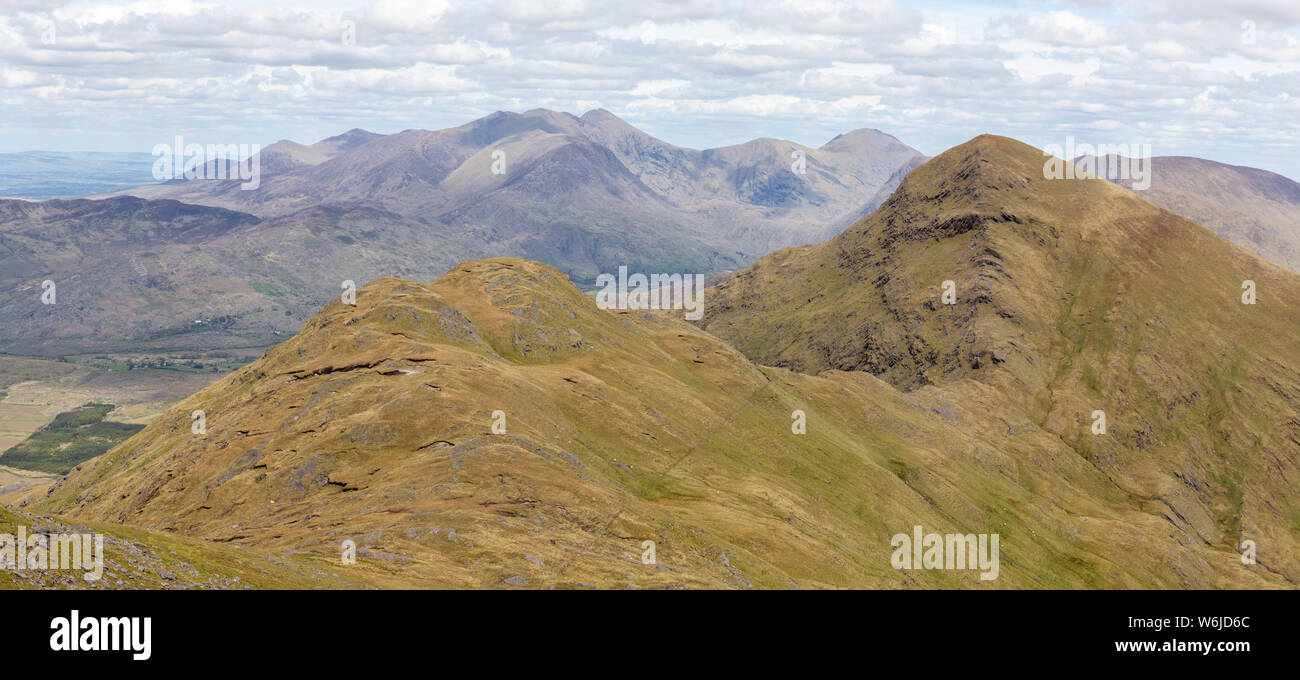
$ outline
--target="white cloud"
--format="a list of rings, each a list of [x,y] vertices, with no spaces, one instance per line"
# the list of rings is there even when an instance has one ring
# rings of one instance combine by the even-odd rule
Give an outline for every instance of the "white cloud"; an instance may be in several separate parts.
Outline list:
[[[1141,52],[1143,56],[1171,60],[1186,60],[1194,58],[1196,53],[1189,47],[1172,40],[1165,39],[1148,43],[1141,46]]]
[[[903,41],[904,51],[914,54],[930,54],[940,48],[959,43],[957,28],[952,24],[927,24],[922,25],[920,33]]]
[[[375,0],[370,8],[365,22],[368,26],[380,31],[407,33],[425,33],[435,30],[442,18],[451,8],[450,3],[445,0]]]
[[[634,96],[654,96],[664,94],[680,93],[687,89],[690,85],[689,81],[677,79],[664,79],[666,80],[643,81],[638,83],[629,93]]]
[[[1250,158],[1232,157],[1235,139],[1270,138],[1255,164],[1300,173],[1300,3],[1267,1],[1153,0],[1149,3],[1075,4],[1069,11],[1044,3],[970,3],[914,6],[893,0],[732,1],[602,0],[331,0],[328,7],[301,0],[279,7],[275,1],[91,0],[60,4],[0,0],[0,148],[149,148],[158,134],[241,134],[266,143],[285,136],[307,142],[357,126],[382,132],[460,124],[493,111],[547,107],[580,112],[597,103],[671,142],[702,147],[742,141],[748,136],[781,136],[812,145],[857,127],[878,127],[931,154],[986,131],[1033,139],[1058,139],[1073,130],[1137,132],[1172,147],[1250,165]],[[1242,31],[1243,16],[1255,23],[1250,41]],[[54,41],[42,40],[50,23],[56,27]]]
[[[801,0],[795,3],[784,0],[759,0],[745,3],[745,11],[751,23],[769,26],[783,26],[800,32],[833,35],[839,34],[874,35],[895,31],[919,24],[919,13],[903,6],[893,0],[853,0],[837,2],[833,0]]]
[[[6,69],[0,70],[0,81],[6,88],[13,88],[28,87],[37,83],[40,80],[38,74],[32,71],[4,68]]]
[[[1068,11],[1053,11],[1045,15],[1028,17],[1026,24],[1026,37],[1049,43],[1078,46],[1098,46],[1114,41],[1110,32],[1100,24]]]

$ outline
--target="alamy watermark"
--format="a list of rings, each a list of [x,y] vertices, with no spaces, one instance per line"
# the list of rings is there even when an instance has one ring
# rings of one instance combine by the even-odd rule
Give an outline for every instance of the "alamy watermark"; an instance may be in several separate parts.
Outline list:
[[[599,274],[595,283],[602,288],[595,295],[598,308],[603,309],[665,310],[670,309],[684,309],[686,320],[699,320],[703,316],[705,278],[703,274],[652,274],[648,276],[641,273],[628,274],[628,266],[619,266],[617,278],[612,274]]]
[[[18,526],[16,534],[0,533],[0,568],[17,571],[72,570],[84,571],[83,579],[88,582],[98,581],[102,577],[104,569],[104,535],[71,533],[50,534],[38,532],[28,533],[26,526]]]
[[[980,580],[996,580],[999,573],[999,534],[944,534],[935,533],[923,534],[922,526],[915,525],[912,536],[902,533],[894,535],[890,541],[895,550],[891,558],[891,565],[897,570],[928,569],[967,569],[980,571]]]
[[[1101,144],[1094,146],[1090,144],[1076,144],[1073,136],[1067,136],[1065,145],[1051,144],[1043,147],[1043,153],[1049,157],[1043,167],[1043,178],[1048,179],[1084,179],[1090,175],[1109,180],[1128,180],[1133,182],[1128,187],[1137,191],[1151,188],[1151,144]]]
[[[147,660],[151,658],[151,617],[107,617],[81,616],[79,610],[73,609],[67,617],[54,617],[50,623],[51,634],[49,646],[52,651],[92,652],[111,651],[130,651],[134,660]]]
[[[244,190],[256,190],[260,185],[260,144],[186,144],[182,136],[176,136],[172,145],[161,143],[153,146],[152,155],[157,156],[152,169],[154,178],[160,182],[183,177],[188,180],[201,179],[235,179],[244,180],[239,187]]]

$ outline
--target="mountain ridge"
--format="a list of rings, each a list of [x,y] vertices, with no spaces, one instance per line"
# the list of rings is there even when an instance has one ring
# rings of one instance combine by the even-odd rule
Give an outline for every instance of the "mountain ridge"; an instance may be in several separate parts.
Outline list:
[[[950,150],[912,172],[879,210],[829,242],[777,251],[717,285],[702,328],[731,342],[755,362],[815,374],[831,369],[867,371],[943,411],[965,400],[981,405],[988,428],[1033,426],[1049,432],[1134,498],[1157,498],[1172,522],[1193,539],[1229,549],[1253,532],[1266,535],[1277,556],[1296,550],[1284,479],[1300,465],[1300,354],[1288,340],[1300,326],[1300,315],[1286,302],[1300,295],[1300,277],[1100,178],[1053,181],[1042,177],[1042,152],[1012,140],[985,135]],[[1245,280],[1273,297],[1242,305]],[[1089,432],[1094,410],[1108,419],[1107,437]],[[955,304],[942,304],[944,280],[954,282]],[[1296,571],[1274,558],[1269,565],[1295,579]]]
[[[383,584],[411,587],[643,587],[1282,588],[1300,583],[1299,505],[1288,481],[1300,477],[1300,357],[1291,338],[1300,326],[1300,278],[1107,181],[1044,179],[1041,151],[1007,138],[984,134],[913,169],[878,210],[826,243],[781,249],[705,291],[705,319],[690,325],[676,312],[601,309],[554,266],[512,258],[463,261],[428,285],[384,276],[358,289],[354,306],[335,298],[262,358],[181,402],[112,451],[79,467],[24,509],[249,548],[329,559],[347,537],[366,550],[365,570],[400,565]],[[989,582],[974,571],[896,569],[892,537],[918,527],[942,533],[997,534],[1003,542],[999,576]],[[1239,551],[1246,540],[1259,545],[1256,563],[1245,564]],[[1257,303],[1241,304],[1245,279],[1256,283]],[[193,412],[204,412],[206,432],[192,430]],[[945,279],[954,282],[952,305],[943,301]]]
[[[1142,162],[1150,164],[1150,187],[1138,190],[1144,199],[1207,227],[1224,238],[1256,254],[1293,271],[1300,271],[1300,214],[1300,184],[1280,174],[1261,169],[1184,156],[1157,156]],[[1074,162],[1087,158],[1102,175],[1103,164],[1128,163],[1132,160],[1113,155],[1104,157],[1080,157]],[[1133,190],[1137,182],[1116,177],[1111,181]]]
[[[436,217],[455,229],[465,206],[449,201],[450,192],[440,185],[454,171],[490,175],[500,147],[528,132],[550,133],[549,145],[571,144],[570,137],[610,149],[620,165],[673,207],[650,222],[633,214],[629,220],[636,228],[666,222],[713,249],[740,251],[742,260],[775,247],[814,240],[824,235],[823,223],[863,209],[860,194],[874,195],[896,171],[922,154],[887,135],[865,128],[840,135],[840,144],[813,149],[788,141],[762,139],[715,149],[697,150],[675,146],[655,138],[600,108],[578,115],[536,108],[522,113],[497,112],[458,127],[432,131],[412,129],[390,135],[372,136],[321,161],[281,170],[288,162],[276,162],[257,191],[237,192],[238,182],[205,180],[152,185],[119,192],[149,198],[165,197],[207,205],[217,205],[265,217],[296,209],[306,202],[341,201],[369,204],[408,216]],[[809,158],[807,175],[793,173],[796,150]],[[522,171],[510,152],[504,157],[505,175],[513,177]],[[606,200],[605,210],[617,213],[627,209],[617,196]],[[487,184],[473,201],[491,201],[491,184]],[[534,202],[543,202],[544,196],[531,196]],[[276,157],[290,156],[278,149]]]
[[[999,505],[1060,473],[1047,470],[1013,481],[1000,472],[1033,449],[1053,444],[1031,432],[1007,449],[979,434],[962,434],[942,416],[862,372],[814,377],[755,366],[720,341],[664,313],[599,310],[554,268],[510,258],[463,263],[430,286],[383,278],[358,291],[356,308],[332,301],[296,336],[259,360],[177,405],[128,442],[70,474],[31,509],[274,552],[288,550],[318,558],[337,553],[339,540],[353,537],[377,567],[399,559],[405,584],[448,587],[998,587],[1174,585],[1159,564],[1204,550],[1163,539],[1133,554],[1102,542],[1104,534],[1141,535],[1155,522],[1102,506],[1118,496],[1099,486],[1097,501],[1046,494],[1035,517]],[[1000,532],[1009,545],[997,581],[982,581],[975,572],[899,571],[890,567],[890,536],[918,524]],[[1268,584],[1274,576],[1229,571],[1221,565],[1193,577],[1201,584]],[[809,409],[809,435],[791,435],[789,410]],[[192,410],[206,413],[207,433],[195,437],[189,429]],[[641,562],[644,539],[658,546],[655,564]],[[505,414],[505,433],[492,433],[493,407]],[[1087,506],[1088,525],[1067,520]]]

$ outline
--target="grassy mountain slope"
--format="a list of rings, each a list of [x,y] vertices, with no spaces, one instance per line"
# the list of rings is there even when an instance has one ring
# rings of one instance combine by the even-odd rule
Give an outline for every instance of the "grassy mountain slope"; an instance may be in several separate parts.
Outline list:
[[[1229,241],[1290,270],[1300,272],[1300,184],[1278,174],[1254,168],[1225,164],[1198,158],[1170,156],[1151,158],[1152,175],[1150,187],[1139,192],[1142,198],[1203,225]],[[1094,157],[1093,163],[1119,161],[1119,157],[1109,156],[1100,161]],[[1116,179],[1115,183],[1131,188],[1133,181]]]
[[[716,338],[667,313],[600,310],[556,269],[520,259],[464,262],[429,286],[385,278],[360,290],[355,308],[331,301],[294,338],[271,349],[263,358],[177,405],[130,440],[61,480],[33,509],[268,551],[336,555],[340,539],[351,536],[366,552],[362,566],[388,565],[404,585],[507,587],[1083,587],[1276,586],[1296,580],[1284,570],[1242,569],[1231,547],[1194,540],[1159,513],[1156,501],[1130,492],[1047,429],[1007,410],[996,428],[979,404],[950,394],[908,395],[864,372],[834,372],[816,376],[757,366]],[[890,538],[919,524],[929,531],[1001,534],[1002,558],[999,579],[981,582],[974,571],[899,571],[890,567]],[[791,433],[793,410],[808,414],[807,435]],[[207,433],[192,435],[190,412],[205,411]],[[640,561],[645,540],[656,543],[657,565]],[[1253,510],[1255,478],[1247,473],[1240,487]],[[505,433],[492,431],[497,410],[504,412]]]
[[[337,562],[314,556],[274,555],[180,536],[155,533],[129,527],[96,523],[71,523],[55,518],[0,506],[0,534],[15,536],[21,526],[28,534],[88,534],[104,536],[104,570],[100,579],[87,581],[82,570],[21,570],[0,569],[0,590],[61,588],[66,589],[235,589],[273,588],[363,588],[375,581],[382,582],[385,573],[365,567],[343,570]]]
[[[810,373],[839,368],[873,373],[974,430],[1014,440],[1026,431],[1046,434],[1077,468],[1062,472],[1062,482],[1089,496],[1117,491],[1127,504],[1164,519],[1176,540],[1228,555],[1244,540],[1256,541],[1261,555],[1255,569],[1300,582],[1300,506],[1291,487],[1300,472],[1300,322],[1300,277],[1230,244],[1209,231],[1104,180],[1044,180],[1042,152],[1010,139],[983,135],[944,153],[912,172],[877,212],[827,243],[778,251],[718,285],[702,327],[732,342],[755,361]],[[1203,556],[1166,565],[1185,585],[1202,583],[1215,561]],[[1241,304],[1243,279],[1258,286],[1258,305]],[[1092,435],[1093,410],[1105,410],[1108,434]],[[1064,461],[1047,449],[1030,459],[1037,465],[1061,465]],[[955,282],[956,305],[941,304],[943,281]]]

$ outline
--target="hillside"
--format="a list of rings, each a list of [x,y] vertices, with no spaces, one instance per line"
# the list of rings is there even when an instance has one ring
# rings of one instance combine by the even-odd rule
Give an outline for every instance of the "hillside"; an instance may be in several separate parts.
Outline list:
[[[0,535],[16,536],[20,526],[26,533],[102,535],[104,539],[103,572],[99,579],[86,580],[83,570],[21,570],[0,569],[0,590],[59,589],[209,589],[238,590],[264,588],[365,588],[369,582],[354,569],[349,573],[340,568],[337,562],[311,557],[271,555],[179,536],[158,534],[122,526],[65,522],[55,518],[0,506]],[[381,570],[371,574],[371,580],[381,580],[384,575]]]
[[[92,352],[174,350],[264,347],[291,335],[321,303],[340,294],[343,281],[363,282],[388,274],[434,278],[467,256],[484,254],[473,233],[459,234],[460,242],[439,233],[426,223],[375,209],[337,206],[315,207],[264,220],[245,213],[172,201],[121,197],[109,199],[32,202],[0,200],[0,310],[7,322],[0,327],[0,353],[55,357]],[[55,304],[42,304],[42,281],[55,282]]]
[[[1300,307],[1300,277],[1224,241],[1204,228],[1144,201],[1138,195],[1103,180],[1044,180],[1042,152],[1013,140],[985,135],[951,149],[911,173],[876,213],[824,244],[778,251],[716,286],[703,328],[730,341],[754,361],[813,374],[832,369],[868,372],[907,392],[909,397],[991,436],[1012,442],[1030,433],[1052,439],[1056,450],[1041,450],[1018,464],[1063,470],[1061,482],[1086,495],[1117,491],[1130,506],[1164,519],[1163,531],[1175,540],[1229,554],[1244,540],[1256,541],[1260,551],[1259,570],[1299,579],[1300,507],[1290,481],[1300,472]],[[1201,560],[1181,560],[1164,566],[1192,586],[1212,568]],[[1242,304],[1244,280],[1256,282],[1258,304]],[[941,296],[946,279],[955,283],[956,305],[944,305]],[[1095,410],[1106,413],[1107,434],[1092,434]]]
[[[1295,584],[1293,547],[1279,534],[1260,535],[1270,568],[1246,570],[1219,534],[1191,541],[1187,526],[1171,524],[1158,500],[1131,491],[1049,431],[1006,409],[998,426],[978,404],[948,393],[953,403],[936,407],[940,395],[907,394],[862,371],[813,376],[757,366],[716,338],[680,320],[680,312],[602,311],[554,268],[513,258],[464,262],[429,286],[385,277],[359,290],[355,307],[331,301],[294,337],[251,364],[178,404],[128,441],[70,474],[30,509],[265,551],[330,557],[348,536],[364,551],[358,568],[391,566],[402,584],[424,587],[1253,587]],[[917,525],[941,532],[998,533],[1003,545],[998,579],[984,582],[975,571],[894,570],[890,538]],[[1259,498],[1255,469],[1242,468],[1243,531],[1277,531]],[[206,433],[192,435],[190,413],[206,413]],[[794,410],[807,413],[807,434],[792,433]],[[655,542],[656,564],[641,561],[646,540]],[[1172,507],[1189,508],[1194,498],[1166,496]]]
[[[1296,272],[1300,272],[1300,184],[1278,174],[1254,168],[1230,165],[1193,157],[1164,156],[1151,158],[1152,175],[1150,187],[1138,192],[1142,198],[1207,227],[1225,239],[1253,253]],[[1115,179],[1117,184],[1131,188],[1134,181]],[[1107,156],[1103,162],[1115,162],[1118,157]]]

